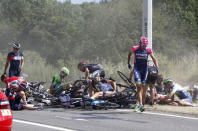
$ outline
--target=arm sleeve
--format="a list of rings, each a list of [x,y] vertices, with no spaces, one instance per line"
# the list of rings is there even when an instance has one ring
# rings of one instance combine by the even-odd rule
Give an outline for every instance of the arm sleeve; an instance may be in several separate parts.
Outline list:
[[[140,46],[132,46],[131,50],[132,52],[133,53],[140,48],[138,47]]]
[[[136,49],[134,45],[131,49],[131,52],[134,53]]]
[[[7,60],[13,60],[14,59],[13,55],[12,57],[10,53],[8,53],[7,58]]]
[[[147,48],[148,53],[151,55],[153,52],[151,48]]]

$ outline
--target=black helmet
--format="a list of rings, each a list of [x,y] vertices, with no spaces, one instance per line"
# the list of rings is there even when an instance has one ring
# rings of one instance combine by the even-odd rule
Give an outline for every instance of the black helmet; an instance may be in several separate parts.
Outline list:
[[[19,42],[14,42],[13,44],[13,48],[20,49],[21,46]]]
[[[84,61],[83,61],[79,63],[77,67],[80,68],[86,64],[88,64]]]

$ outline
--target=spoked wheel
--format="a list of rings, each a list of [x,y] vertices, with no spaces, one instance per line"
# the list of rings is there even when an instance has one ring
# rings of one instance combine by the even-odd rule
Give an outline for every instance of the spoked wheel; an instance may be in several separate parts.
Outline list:
[[[117,71],[118,74],[123,81],[127,84],[133,86],[135,86],[133,82],[131,82],[127,76],[123,73],[119,71]]]

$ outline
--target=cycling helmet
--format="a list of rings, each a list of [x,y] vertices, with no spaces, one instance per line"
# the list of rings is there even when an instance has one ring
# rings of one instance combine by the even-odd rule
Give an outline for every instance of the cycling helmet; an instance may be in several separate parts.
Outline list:
[[[14,42],[13,44],[13,48],[20,49],[21,46],[19,42]]]
[[[79,63],[77,67],[80,68],[87,63],[84,61],[83,61]]]
[[[163,83],[166,84],[172,84],[173,82],[174,81],[170,78],[165,78],[167,79],[164,79]]]
[[[69,71],[68,68],[64,67],[61,68],[61,72],[62,72],[67,75],[69,75]]]
[[[143,46],[147,46],[148,44],[148,39],[144,36],[142,36],[139,41],[140,45]]]

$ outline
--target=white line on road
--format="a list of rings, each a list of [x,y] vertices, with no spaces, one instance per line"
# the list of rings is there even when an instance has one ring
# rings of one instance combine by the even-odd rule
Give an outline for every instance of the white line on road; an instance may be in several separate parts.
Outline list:
[[[193,120],[198,120],[198,118],[192,117],[188,117],[176,115],[168,114],[159,113],[151,112],[138,112],[140,113],[154,115],[163,116],[172,117],[181,118]],[[133,110],[129,109],[117,109],[117,111],[129,112],[133,112]]]
[[[172,117],[181,118],[193,120],[198,120],[198,118],[192,117],[188,117],[176,115],[168,114],[157,113],[151,112],[143,112],[143,114],[149,114],[153,115],[166,116]]]
[[[87,121],[89,120],[81,119],[76,119],[74,120],[83,121]]]
[[[76,131],[74,130],[68,129],[54,126],[47,125],[33,122],[20,120],[14,119],[13,118],[13,122],[26,124],[31,125],[38,126],[46,128],[54,129],[60,131]]]
[[[60,116],[56,116],[54,117],[59,118],[69,120],[74,120],[83,121],[87,121],[89,120],[78,118],[80,119],[74,119],[67,117],[68,118]]]
[[[117,111],[128,112],[133,112],[133,110],[131,109],[116,109]]]

